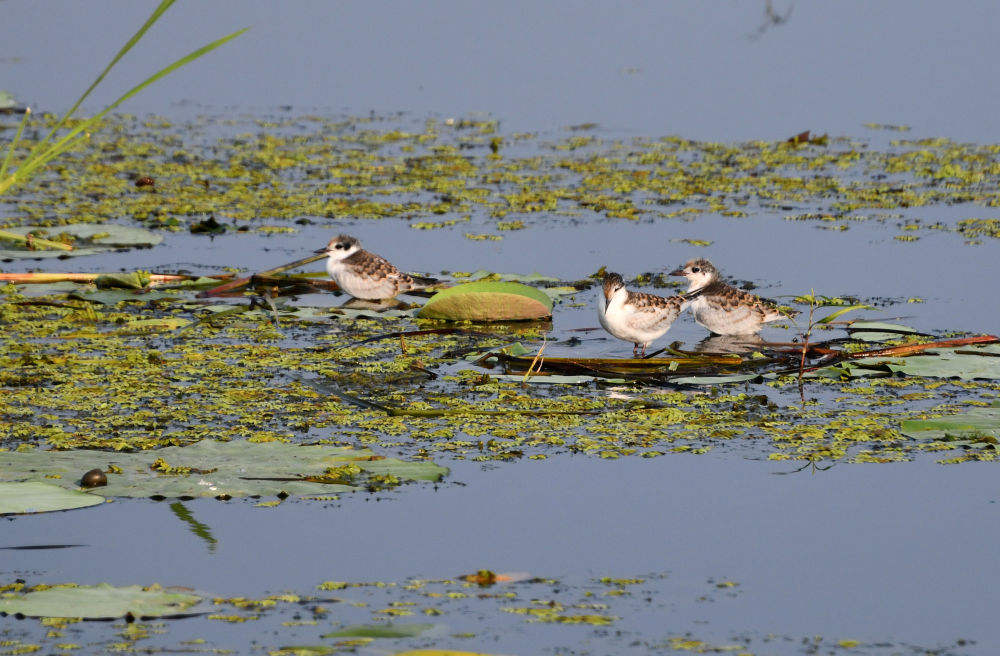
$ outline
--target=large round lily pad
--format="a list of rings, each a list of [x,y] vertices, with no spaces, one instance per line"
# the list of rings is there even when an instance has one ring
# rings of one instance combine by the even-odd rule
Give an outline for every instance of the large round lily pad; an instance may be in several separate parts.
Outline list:
[[[51,484],[38,481],[29,482],[0,483],[0,514],[25,514],[67,510],[98,505],[106,500],[101,497],[93,494],[67,489]]]
[[[441,291],[430,298],[417,315],[422,318],[450,320],[489,321],[522,320],[532,320],[548,318],[552,312],[552,300],[543,292],[533,287],[515,282],[474,282],[460,285]]]
[[[409,461],[381,457],[370,450],[320,445],[203,440],[195,444],[134,453],[115,453],[95,450],[0,452],[0,481],[24,481],[48,477],[64,486],[76,486],[84,472],[96,467],[107,471],[108,485],[95,489],[105,496],[180,498],[189,497],[237,497],[288,494],[331,494],[353,490],[365,484],[369,476],[393,476],[400,480],[440,480],[449,470],[428,461]]]
[[[91,586],[56,587],[33,591],[26,594],[10,594],[0,598],[0,613],[19,614],[31,617],[75,618],[94,619],[113,619],[131,615],[137,618],[156,617],[184,614],[203,599],[199,596],[186,592],[180,592],[155,586],[146,589],[138,585],[115,587],[108,584],[99,584]]]

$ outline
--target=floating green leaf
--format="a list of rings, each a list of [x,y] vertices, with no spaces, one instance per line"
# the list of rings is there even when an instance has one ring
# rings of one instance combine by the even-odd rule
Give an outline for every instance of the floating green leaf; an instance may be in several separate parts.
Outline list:
[[[105,502],[104,498],[97,495],[63,488],[52,484],[41,482],[19,482],[15,483],[0,483],[0,514],[20,514],[59,511],[93,506]]]
[[[453,320],[492,321],[543,319],[551,316],[553,302],[549,296],[535,288],[517,282],[475,282],[456,286],[439,292],[430,298],[417,315],[422,318]]]
[[[326,494],[353,490],[365,484],[365,477],[392,475],[403,480],[440,480],[449,470],[428,461],[405,461],[393,458],[381,458],[370,450],[317,445],[302,446],[287,443],[203,440],[192,445],[134,453],[113,453],[93,450],[12,452],[0,453],[0,481],[19,481],[37,479],[48,476],[61,477],[63,484],[75,485],[82,473],[96,466],[105,469],[115,466],[122,471],[108,473],[108,485],[99,489],[106,496],[182,498],[193,497],[237,497],[285,494]],[[338,470],[345,465],[357,466],[358,474],[352,477]]]
[[[115,587],[108,584],[100,584],[92,586],[55,587],[21,594],[7,594],[0,598],[0,613],[25,615],[31,617],[50,617],[96,619],[114,619],[129,615],[138,618],[156,617],[185,614],[201,601],[201,597],[193,594],[154,586],[146,588],[137,585],[120,587]]]
[[[917,334],[916,330],[907,326],[883,322],[867,321],[856,321],[849,326],[848,330],[853,338],[868,341],[884,341],[890,339],[898,339],[901,335],[910,334]]]
[[[571,384],[576,385],[587,384],[599,380],[606,383],[623,383],[627,381],[623,378],[616,379],[612,378],[598,378],[594,376],[586,375],[553,375],[547,374],[539,375],[534,373],[526,378],[524,375],[491,375],[490,378],[497,381],[506,382],[536,384]]]
[[[79,240],[70,251],[59,250],[0,250],[0,259],[28,259],[90,255],[122,248],[151,247],[161,243],[163,236],[142,228],[112,224],[71,224],[52,228],[37,226],[23,226],[7,228],[8,232],[20,235],[34,234],[41,237],[54,240],[62,233]]]
[[[674,378],[670,381],[676,384],[699,385],[716,385],[749,382],[762,376],[758,373],[750,373],[746,374],[739,374],[714,376],[710,375],[704,376],[691,376]]]
[[[901,358],[862,358],[845,365],[864,368],[879,365],[891,372],[912,376],[920,376],[938,378],[957,378],[965,380],[983,379],[1000,380],[1000,345],[989,345],[985,347],[957,349],[940,349],[930,350],[925,353]]]
[[[816,321],[817,324],[825,324],[830,323],[841,316],[849,312],[865,309],[870,310],[874,310],[875,308],[869,305],[860,304],[858,305],[853,305],[839,308],[830,314]]]
[[[1000,406],[995,404],[990,407],[977,407],[961,414],[932,419],[908,420],[901,422],[901,432],[910,438],[922,440],[941,440],[951,438],[978,437],[987,437],[1000,438]]]
[[[100,291],[85,293],[72,293],[69,297],[105,305],[113,305],[125,301],[132,302],[147,303],[151,301],[166,299],[179,299],[178,295],[156,290],[141,294],[137,294],[135,291],[126,289],[104,289]]]
[[[394,638],[405,638],[418,636],[434,628],[435,624],[423,623],[390,623],[386,624],[351,625],[330,633],[324,634],[322,638],[345,637]]]

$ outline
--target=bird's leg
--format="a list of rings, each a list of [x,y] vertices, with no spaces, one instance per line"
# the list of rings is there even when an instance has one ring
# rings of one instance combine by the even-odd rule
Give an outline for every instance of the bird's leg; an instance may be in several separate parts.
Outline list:
[[[633,356],[636,356],[638,352],[639,343],[635,343],[633,349]]]

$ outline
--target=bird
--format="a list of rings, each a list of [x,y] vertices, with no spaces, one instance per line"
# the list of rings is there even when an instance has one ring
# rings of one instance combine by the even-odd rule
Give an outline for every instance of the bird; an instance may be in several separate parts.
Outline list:
[[[697,323],[717,335],[750,335],[758,332],[764,323],[785,318],[775,304],[750,293],[733,287],[722,281],[719,270],[707,259],[700,258],[688,261],[683,268],[673,271],[670,275],[687,277],[689,283],[688,294],[698,293],[691,301],[690,309]]]
[[[645,356],[645,351],[648,344],[665,334],[689,302],[687,296],[674,296],[666,297],[627,290],[622,275],[609,271],[603,278],[603,297],[599,299],[598,315],[602,327],[614,337],[633,343],[633,355],[637,355],[641,346],[641,355]]]
[[[433,281],[426,279],[417,280],[412,276],[401,272],[383,257],[362,249],[359,239],[346,235],[339,235],[330,240],[326,247],[314,252],[325,253],[328,257],[326,267],[329,276],[336,282],[340,289],[355,298],[366,300],[375,300],[390,299],[401,293],[420,288]]]

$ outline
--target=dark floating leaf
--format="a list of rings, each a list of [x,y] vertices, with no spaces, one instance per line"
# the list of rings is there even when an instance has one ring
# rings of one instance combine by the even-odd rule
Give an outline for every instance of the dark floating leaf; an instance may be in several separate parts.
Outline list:
[[[189,231],[193,234],[219,234],[224,233],[228,230],[225,225],[218,223],[214,216],[210,216],[208,219],[190,224]]]

